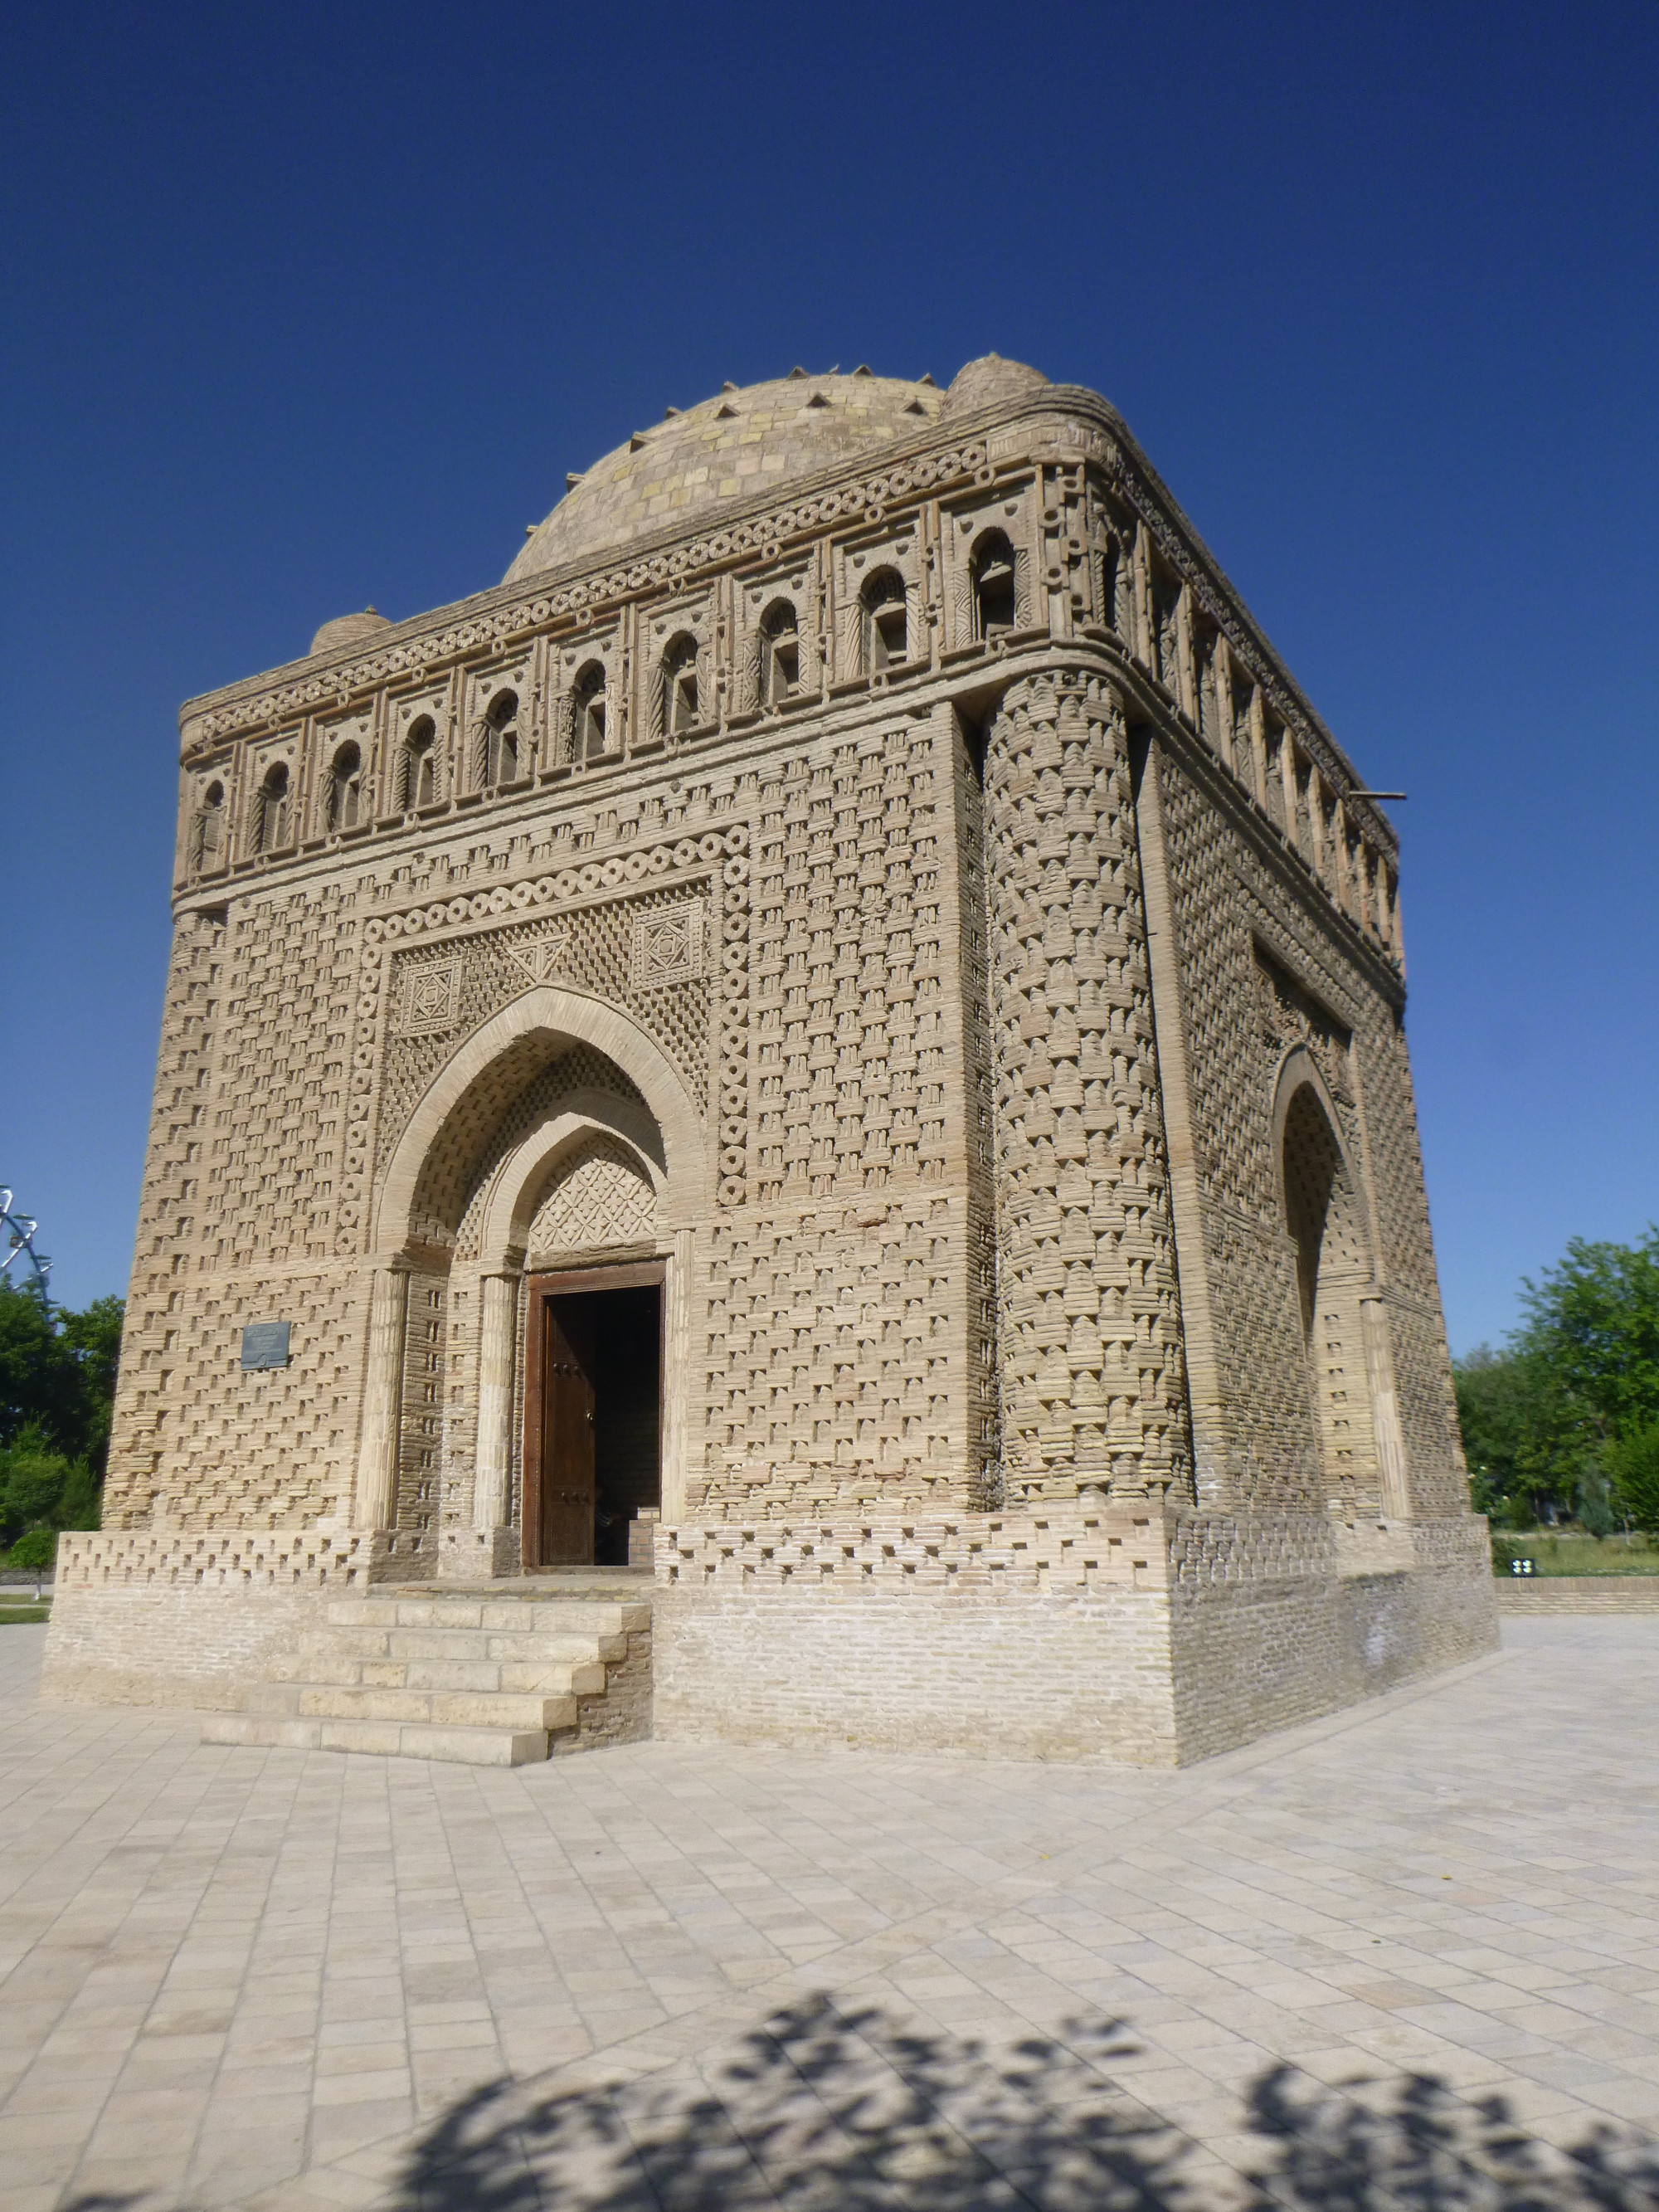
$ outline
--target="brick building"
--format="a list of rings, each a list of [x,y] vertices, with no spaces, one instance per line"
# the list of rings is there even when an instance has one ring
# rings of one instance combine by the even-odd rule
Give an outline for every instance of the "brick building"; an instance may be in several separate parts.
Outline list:
[[[396,625],[370,613],[325,624],[307,659],[184,708],[175,935],[102,1533],[64,1539],[47,1678],[60,1692],[222,1706],[247,1735],[514,1758],[640,1729],[714,1733],[1171,1759],[1198,1755],[1488,1647],[1496,1632],[1483,1524],[1468,1512],[1407,1059],[1395,835],[1111,408],[993,356],[950,385],[799,372],[669,414],[570,483],[495,589]],[[580,1591],[610,1606],[580,1717],[509,1711],[490,1628]],[[485,1674],[416,1688],[396,1635],[424,1621]],[[340,1680],[307,1705],[290,1686],[331,1622]]]

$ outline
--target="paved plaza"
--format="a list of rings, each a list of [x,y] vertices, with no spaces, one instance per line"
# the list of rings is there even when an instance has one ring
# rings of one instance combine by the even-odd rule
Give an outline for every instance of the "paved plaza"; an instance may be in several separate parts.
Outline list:
[[[4,2003],[0,2014],[0,2207],[1130,2207],[1632,2206],[1659,2199],[1659,1619],[1506,1621],[1500,1656],[1183,1772],[645,1744],[505,1772],[319,1752],[203,1747],[191,1715],[40,1706],[33,1691],[44,1630],[0,1632]]]

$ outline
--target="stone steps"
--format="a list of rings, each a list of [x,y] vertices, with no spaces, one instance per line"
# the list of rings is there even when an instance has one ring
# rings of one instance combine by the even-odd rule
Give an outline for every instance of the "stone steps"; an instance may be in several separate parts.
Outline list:
[[[641,1596],[566,1595],[546,1585],[526,1584],[510,1597],[410,1589],[407,1584],[331,1603],[295,1649],[273,1656],[234,1712],[210,1716],[204,1724],[204,1742],[349,1751],[507,1767],[649,1735],[651,1584],[642,1577]]]
[[[267,1665],[267,1681],[312,1683],[326,1686],[425,1690],[544,1692],[550,1695],[599,1694],[605,1688],[606,1669],[603,1656],[520,1662],[510,1656],[486,1660],[426,1659],[368,1660],[315,1652],[282,1655]]]
[[[227,1714],[212,1716],[204,1726],[203,1741],[214,1744],[325,1750],[409,1757],[483,1766],[514,1766],[545,1761],[550,1755],[548,1733],[541,1730],[519,1731],[374,1722]]]
[[[328,1645],[340,1657],[354,1656],[365,1661],[488,1661],[510,1657],[519,1662],[538,1659],[555,1663],[586,1660],[597,1652],[607,1660],[625,1656],[626,1636],[494,1629],[390,1628],[354,1626],[331,1628]]]

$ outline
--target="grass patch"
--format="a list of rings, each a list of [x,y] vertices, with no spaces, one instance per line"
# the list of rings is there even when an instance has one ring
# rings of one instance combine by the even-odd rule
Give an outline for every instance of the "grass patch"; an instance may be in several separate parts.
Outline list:
[[[1531,1558],[1537,1577],[1659,1575],[1659,1550],[1648,1537],[1640,1534],[1596,1538],[1586,1533],[1554,1531],[1496,1536],[1491,1540],[1494,1574],[1509,1577],[1513,1558]]]
[[[0,1625],[42,1622],[50,1619],[51,1608],[49,1605],[0,1605]]]

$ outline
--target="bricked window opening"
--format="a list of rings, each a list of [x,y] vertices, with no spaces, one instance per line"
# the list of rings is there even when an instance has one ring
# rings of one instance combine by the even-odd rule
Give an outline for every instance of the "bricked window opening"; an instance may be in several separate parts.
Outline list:
[[[1121,545],[1115,537],[1107,537],[1103,551],[1101,578],[1101,607],[1103,623],[1121,636],[1127,635],[1127,567]]]
[[[404,743],[399,766],[398,799],[399,811],[407,811],[434,804],[436,795],[435,727],[430,717],[422,717],[412,726]]]
[[[981,538],[975,548],[973,568],[975,635],[982,642],[1015,629],[1017,600],[1015,556],[1007,537],[1000,532],[990,532]]]
[[[580,672],[573,696],[573,731],[574,755],[579,761],[593,762],[602,757],[607,750],[605,672],[599,663],[590,663]]]
[[[283,848],[288,842],[289,774],[286,764],[278,762],[269,768],[262,781],[254,803],[253,840],[256,851],[267,852]]]
[[[1182,587],[1180,581],[1153,564],[1150,581],[1156,665],[1156,672],[1165,690],[1179,704],[1181,694],[1179,623]]]
[[[492,703],[477,729],[474,778],[479,788],[491,788],[516,781],[519,774],[520,739],[518,723],[519,702],[515,692],[504,690]]]
[[[361,750],[355,742],[348,741],[337,750],[331,763],[326,798],[326,826],[331,832],[356,827],[360,818],[362,794],[362,764]]]
[[[880,672],[890,666],[903,663],[908,658],[908,605],[904,583],[896,571],[886,570],[871,578],[863,592],[866,665],[870,672]]]
[[[208,786],[198,809],[195,823],[192,862],[197,869],[205,871],[219,867],[223,859],[224,793],[223,784],[216,781]]]
[[[696,641],[687,634],[672,640],[663,656],[662,674],[665,728],[672,733],[694,729],[700,720]]]
[[[1200,733],[1213,750],[1220,750],[1220,728],[1218,694],[1218,638],[1212,628],[1206,624],[1195,628],[1194,649],[1198,676],[1197,720]]]
[[[780,705],[798,690],[799,679],[799,641],[796,611],[791,603],[781,599],[768,610],[762,622],[761,703],[764,706]]]

